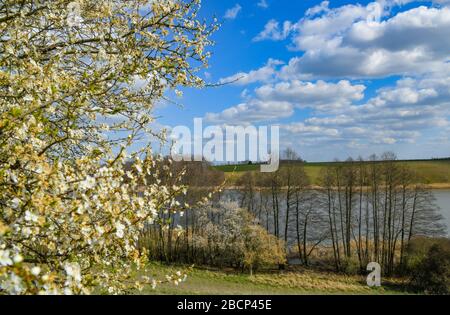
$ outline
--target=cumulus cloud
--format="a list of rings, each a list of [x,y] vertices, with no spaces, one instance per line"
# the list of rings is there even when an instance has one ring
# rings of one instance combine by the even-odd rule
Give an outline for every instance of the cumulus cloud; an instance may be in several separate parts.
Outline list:
[[[245,72],[240,72],[233,75],[229,77],[223,78],[219,80],[219,83],[224,84],[228,84],[230,83],[236,85],[241,85],[241,86],[250,84],[258,82],[265,83],[272,81],[274,79],[277,72],[277,67],[285,63],[281,62],[283,61],[273,59],[269,59],[266,65],[256,70],[253,70],[247,73]]]
[[[304,123],[300,122],[298,123],[294,123],[286,125],[283,126],[283,129],[295,134],[305,136],[325,136],[336,137],[340,134],[338,130],[336,129],[330,128],[326,128],[321,126],[317,126],[305,125]]]
[[[205,115],[205,119],[208,123],[223,124],[245,124],[269,121],[273,121],[284,118],[289,117],[293,114],[293,106],[287,102],[265,101],[254,99],[249,101],[227,109],[219,113],[208,113]]]
[[[299,123],[301,127],[298,131],[289,124],[285,129],[293,135],[299,131],[299,135],[304,135],[306,130],[316,130],[316,146],[320,141],[325,142],[339,141],[353,146],[374,145],[390,145],[402,143],[414,143],[420,139],[424,132],[431,130],[444,130],[450,126],[450,75],[439,77],[432,76],[419,79],[408,78],[399,80],[395,87],[380,89],[376,95],[363,104],[358,105],[354,104],[340,108],[333,113],[328,112],[325,116],[311,117]],[[330,130],[337,131],[330,134]]]
[[[283,82],[272,85],[266,85],[256,89],[256,94],[260,99],[276,101],[284,101],[289,102],[299,107],[304,108],[309,107],[320,111],[327,110],[334,110],[350,104],[354,101],[358,101],[364,98],[364,91],[366,87],[363,85],[352,85],[348,80],[343,80],[336,83],[330,83],[320,80],[316,82],[304,82],[295,80],[291,82]]]
[[[293,43],[295,49],[304,52],[302,56],[293,58],[282,70],[282,76],[285,80],[289,78],[299,79],[319,77],[324,78],[344,77],[349,78],[368,78],[383,77],[393,75],[414,75],[439,71],[448,60],[450,48],[450,42],[447,37],[450,32],[450,8],[446,7],[437,8],[421,6],[399,13],[392,17],[383,20],[382,16],[386,13],[383,8],[377,1],[366,6],[356,5],[348,5],[327,11],[318,17],[312,18],[307,17],[299,22],[294,36]]]
[[[225,12],[224,18],[233,20],[236,19],[238,15],[242,9],[243,8],[239,5],[241,4],[236,4],[235,6],[229,9]]]
[[[450,42],[447,37],[450,32],[450,1],[444,0],[433,1],[433,5],[425,1],[403,0],[378,0],[367,5],[351,4],[330,9],[328,0],[312,8],[297,22],[270,20],[253,41],[271,40],[279,41],[291,38],[290,48],[293,52],[298,51],[298,55],[285,63],[272,59],[263,67],[247,72],[242,72],[221,80],[222,83],[235,81],[234,85],[262,84],[253,90],[247,88],[242,94],[244,102],[218,113],[207,113],[206,120],[216,123],[237,123],[276,122],[280,124],[285,145],[305,147],[316,155],[315,159],[330,159],[326,154],[346,155],[364,148],[411,148],[411,143],[424,146],[431,150],[431,143],[449,143],[450,117]],[[394,84],[369,91],[370,98],[365,99],[366,88],[371,82],[355,83],[355,79],[387,78],[395,75],[403,77]],[[412,2],[423,2],[424,6],[395,10],[391,9]],[[306,117],[293,122],[294,111],[304,112],[297,117]],[[329,152],[323,153],[323,146],[333,147]],[[439,152],[449,152],[438,148]]]
[[[268,84],[256,89],[254,98],[251,97],[247,88],[240,95],[248,101],[237,106],[234,106],[225,110],[220,113],[208,113],[205,118],[210,122],[218,123],[235,121],[249,123],[255,122],[272,121],[289,117],[293,115],[295,107],[302,108],[310,108],[316,111],[335,111],[346,106],[350,106],[352,102],[360,100],[364,97],[365,85],[353,85],[348,81],[343,80],[336,83],[331,83],[322,81],[312,82],[303,82],[299,81],[287,82],[282,82],[275,84]]]
[[[379,99],[395,104],[415,104],[428,98],[432,98],[438,95],[435,89],[431,88],[427,89],[416,89],[409,87],[400,87],[396,89],[381,90]]]
[[[322,1],[319,5],[312,7],[307,10],[305,15],[309,17],[314,16],[321,13],[330,11],[329,6],[329,1]]]
[[[273,19],[265,25],[264,30],[259,33],[253,40],[255,42],[266,40],[278,41],[285,40],[291,33],[296,27],[296,25],[289,21],[284,22],[281,27],[279,22]]]
[[[210,122],[220,123],[235,121],[239,123],[270,122],[281,120],[292,116],[295,108],[304,109],[314,109],[311,116],[295,124],[286,125],[285,130],[293,134],[297,132],[303,135],[307,132],[311,135],[322,141],[333,139],[339,141],[356,144],[387,144],[395,138],[395,143],[404,142],[414,142],[421,135],[421,131],[436,128],[445,128],[449,127],[450,109],[450,70],[448,75],[423,77],[419,79],[411,78],[400,79],[395,86],[389,88],[385,87],[378,90],[375,96],[360,104],[364,97],[365,86],[344,80],[335,83],[322,81],[312,82],[295,81],[264,85],[256,89],[252,99],[246,91],[247,101],[239,105],[227,109],[219,113],[208,113],[205,118]]]

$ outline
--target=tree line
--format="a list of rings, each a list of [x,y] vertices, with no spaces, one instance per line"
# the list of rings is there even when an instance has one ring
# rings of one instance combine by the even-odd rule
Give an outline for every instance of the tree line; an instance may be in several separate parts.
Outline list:
[[[395,154],[388,152],[380,156],[372,155],[366,160],[359,158],[337,163],[331,163],[320,170],[320,187],[313,186],[296,151],[289,149],[284,152],[285,158],[299,163],[288,163],[274,173],[247,172],[242,174],[237,182],[238,190],[218,189],[224,181],[223,173],[213,169],[206,163],[177,163],[171,167],[177,169],[183,168],[187,170],[186,181],[190,188],[186,196],[179,202],[195,204],[181,216],[168,213],[160,213],[161,223],[151,225],[144,233],[147,244],[152,244],[150,252],[153,258],[165,261],[195,263],[223,266],[223,264],[239,268],[244,266],[243,260],[228,259],[234,255],[232,250],[219,250],[225,245],[236,244],[235,239],[243,236],[239,233],[233,234],[233,228],[242,231],[251,226],[258,225],[281,242],[270,248],[276,258],[267,260],[282,265],[279,246],[291,257],[295,257],[305,266],[320,262],[330,265],[337,271],[363,272],[370,261],[381,263],[385,276],[401,272],[405,267],[406,246],[414,238],[420,236],[436,237],[445,235],[445,228],[433,195],[421,182],[414,170],[396,159]],[[208,194],[212,194],[212,198],[205,204],[199,206],[198,201]],[[232,214],[236,215],[245,209],[246,219],[232,219]],[[245,257],[245,249],[240,256]]]
[[[262,224],[275,235],[285,241],[287,246],[295,246],[299,260],[307,266],[311,255],[319,246],[331,248],[333,267],[338,271],[354,268],[363,271],[369,262],[375,261],[381,264],[385,274],[390,275],[403,269],[405,261],[405,247],[414,237],[421,236],[437,237],[445,235],[445,228],[432,192],[426,188],[414,171],[406,164],[398,161],[394,153],[388,152],[380,156],[372,155],[367,160],[350,158],[341,163],[333,163],[322,168],[320,172],[320,187],[311,188],[310,181],[302,163],[289,164],[272,174],[264,174],[248,173],[241,177],[241,205],[257,216]],[[291,161],[296,155],[291,149],[285,153]]]

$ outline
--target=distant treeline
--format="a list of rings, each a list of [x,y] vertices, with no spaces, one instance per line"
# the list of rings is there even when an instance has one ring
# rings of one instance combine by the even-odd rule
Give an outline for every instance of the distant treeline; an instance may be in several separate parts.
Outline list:
[[[317,165],[321,166],[329,164],[339,164],[346,163],[349,161],[337,161],[339,160],[324,162],[309,162],[300,158],[298,159],[280,159],[280,165],[293,164]],[[214,166],[219,170],[225,167],[239,166],[252,165],[257,166],[267,164],[263,162],[257,161],[241,161],[241,162],[216,165]],[[395,161],[399,163],[410,162],[419,162],[442,161],[450,161],[450,157],[445,157],[441,158],[421,159],[398,159]],[[365,163],[376,163],[379,161],[374,161],[366,160]]]
[[[308,165],[312,165],[312,164],[316,165],[333,164],[340,164],[350,162],[352,162],[352,160],[348,161],[341,161],[321,162],[309,162],[301,160],[302,161],[288,160],[281,160],[280,162],[281,164],[286,163],[304,163]],[[398,163],[419,162],[442,161],[450,161],[450,157],[446,157],[442,158],[421,159],[407,159],[401,160],[402,159],[397,159],[394,161]],[[363,162],[368,163],[377,163],[380,161],[376,161],[366,160]]]

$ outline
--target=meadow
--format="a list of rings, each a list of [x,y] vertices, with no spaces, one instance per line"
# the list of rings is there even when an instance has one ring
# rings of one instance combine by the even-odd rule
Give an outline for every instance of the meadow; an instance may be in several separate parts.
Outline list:
[[[177,285],[167,283],[158,285],[154,290],[149,286],[144,288],[142,294],[155,295],[169,294],[174,295],[299,295],[322,294],[370,295],[385,294],[408,294],[408,292],[401,289],[402,280],[396,279],[384,279],[380,288],[371,288],[367,286],[365,276],[352,276],[305,269],[299,268],[281,272],[275,271],[268,271],[250,276],[246,274],[237,273],[232,270],[228,271],[198,268],[187,271],[188,277],[186,281]],[[172,274],[178,270],[183,272],[186,267],[180,266],[170,266],[157,263],[152,263],[149,268],[151,275],[160,278],[167,274]]]
[[[421,183],[429,185],[433,188],[450,188],[450,160],[421,160],[419,161],[399,161],[396,163],[403,163],[410,167],[417,175],[417,177],[421,179]],[[243,172],[254,172],[259,171],[260,166],[256,164],[249,165],[245,164],[243,165],[229,165],[215,166],[216,169],[224,172],[227,180],[227,184],[231,186],[235,184],[237,179],[241,176]],[[339,164],[344,164],[341,162],[325,162],[321,163],[305,163],[304,168],[306,173],[310,179],[312,185],[320,185],[320,175],[323,168]],[[282,163],[280,167],[286,167],[286,164]]]

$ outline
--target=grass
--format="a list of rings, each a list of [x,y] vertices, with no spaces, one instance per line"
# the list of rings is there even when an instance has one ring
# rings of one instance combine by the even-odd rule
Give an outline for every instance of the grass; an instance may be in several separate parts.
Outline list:
[[[362,294],[366,295],[377,294],[405,294],[399,288],[400,282],[391,280],[386,282],[383,287],[377,288],[369,288],[365,283],[365,278],[361,276],[351,276],[339,275],[331,273],[306,270],[291,271],[280,273],[276,272],[256,274],[252,276],[230,272],[197,269],[193,269],[189,274],[187,281],[177,286],[170,284],[161,284],[155,290],[147,286],[141,294],[162,295],[298,295],[321,294]],[[159,264],[150,264],[151,276],[162,277],[167,274],[172,274],[178,270],[183,271],[184,267],[172,267]]]
[[[424,179],[424,183],[428,184],[439,183],[450,183],[450,161],[430,161],[428,162],[410,162],[410,166],[416,171],[418,176]]]
[[[245,164],[243,165],[223,165],[215,167],[217,169],[224,172],[241,172],[252,171],[256,171],[260,169],[260,167],[261,166],[252,164],[252,165]]]
[[[417,173],[418,177],[422,179],[422,183],[431,185],[436,184],[449,184],[444,187],[450,187],[450,160],[430,160],[428,161],[399,161],[399,163],[404,163]],[[257,171],[259,170],[259,165],[226,165],[222,166],[218,166],[215,168],[226,173],[226,177],[229,184],[231,187],[242,174],[242,172]],[[335,164],[333,163],[304,163],[304,168],[313,185],[319,185],[319,180],[321,171],[323,168]]]

